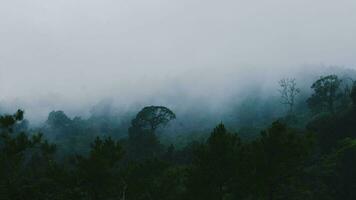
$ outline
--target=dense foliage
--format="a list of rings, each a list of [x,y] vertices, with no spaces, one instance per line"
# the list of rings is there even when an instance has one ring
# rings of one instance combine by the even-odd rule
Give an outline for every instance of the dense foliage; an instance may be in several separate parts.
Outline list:
[[[268,200],[289,199],[332,199],[352,200],[356,198],[356,87],[353,83],[348,91],[342,88],[342,80],[335,75],[331,75],[317,79],[312,86],[313,94],[303,101],[309,105],[311,112],[297,112],[293,108],[298,106],[295,97],[300,92],[296,85],[295,79],[286,79],[280,82],[282,102],[289,104],[288,114],[273,122],[256,136],[251,137],[247,140],[242,138],[240,132],[229,131],[223,123],[218,124],[204,140],[191,140],[183,147],[177,148],[175,144],[166,145],[161,142],[158,132],[177,117],[173,111],[164,106],[151,106],[143,108],[132,120],[127,127],[127,137],[115,137],[115,133],[121,131],[123,126],[110,126],[113,122],[97,115],[87,120],[79,118],[70,119],[61,111],[51,112],[45,125],[41,130],[45,133],[34,133],[25,127],[24,111],[18,110],[14,115],[0,115],[0,199],[20,200],[24,199],[93,200],[109,199],[132,200],[241,200],[264,199]],[[44,137],[51,139],[49,143]],[[105,135],[100,132],[111,133]]]

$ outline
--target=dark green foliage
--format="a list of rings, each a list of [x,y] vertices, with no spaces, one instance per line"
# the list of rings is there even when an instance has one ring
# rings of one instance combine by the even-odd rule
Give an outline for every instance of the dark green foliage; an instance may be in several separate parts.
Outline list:
[[[139,129],[145,130],[147,129],[153,132],[161,125],[165,125],[171,120],[176,118],[175,114],[169,109],[165,107],[161,106],[151,106],[143,108],[138,114],[137,114],[135,119],[132,120],[132,127],[141,128]]]
[[[247,148],[245,157],[246,161],[244,169],[249,181],[249,197],[253,199],[258,199],[262,198],[271,199],[291,199],[290,192],[295,192],[297,196],[301,195],[298,188],[303,174],[303,166],[310,152],[313,143],[313,139],[312,135],[306,134],[299,134],[293,130],[288,128],[283,124],[277,121],[273,123],[271,127],[266,131],[262,131],[261,138],[251,143]]]
[[[322,151],[331,151],[338,143],[338,141],[348,137],[352,138],[356,138],[356,109],[352,108],[345,111],[336,113],[335,115],[325,113],[314,118],[308,123],[307,128],[312,131],[316,133]]]
[[[356,106],[356,84],[354,84],[351,91],[350,96],[351,99],[354,106]]]
[[[330,153],[322,157],[317,169],[319,177],[322,181],[321,183],[326,185],[330,199],[351,200],[356,198],[356,170],[355,172],[356,164],[356,139],[347,138],[341,141],[340,140],[338,147],[336,148]]]
[[[91,143],[98,136],[104,136],[111,137],[114,139],[119,139],[127,136],[127,132],[128,126],[121,123],[125,122],[118,123],[119,120],[117,116],[105,116],[94,113],[87,119],[83,119],[80,117],[69,118],[63,111],[52,111],[49,115],[47,120],[41,130],[46,136],[49,140],[56,143],[60,154],[79,154],[84,155],[89,153],[88,147]]]
[[[16,132],[12,132],[12,127],[14,126],[23,119],[23,111],[19,111],[13,115],[0,116],[0,125],[6,128],[0,131],[0,187],[3,191],[0,195],[5,194],[0,198],[9,199],[39,199],[48,193],[47,187],[41,187],[48,182],[46,174],[53,164],[53,155],[56,149],[55,145],[49,144],[47,141],[43,140],[42,134],[28,135],[22,132],[18,133]]]
[[[165,107],[159,106],[150,106],[144,108],[137,114],[135,119],[132,120],[131,125],[129,129],[128,148],[130,150],[128,154],[129,157],[134,160],[143,160],[147,158],[151,158],[156,156],[161,153],[162,148],[160,143],[155,133],[156,129],[160,126],[166,125],[170,120],[175,119],[175,115],[172,111]]]
[[[109,138],[103,140],[97,137],[91,147],[90,153],[88,157],[78,156],[77,166],[78,174],[78,182],[81,189],[84,193],[86,197],[87,196],[91,199],[103,199],[114,198],[115,196],[119,196],[122,192],[122,181],[118,173],[118,163],[121,159],[123,155],[123,150],[120,144]],[[108,185],[112,185],[112,187],[108,187]]]
[[[128,145],[129,153],[128,151],[128,156],[133,160],[143,160],[147,158],[152,158],[159,155],[159,154],[163,152],[161,150],[163,149],[156,135],[152,132],[147,130],[135,129],[130,129],[129,132]]]
[[[189,199],[207,199],[205,200],[214,199],[218,200],[226,199],[227,197],[232,195],[232,192],[234,177],[238,175],[239,171],[239,160],[241,160],[241,156],[240,154],[242,146],[239,137],[235,134],[229,133],[225,128],[223,124],[219,124],[213,131],[206,144],[201,145],[196,154],[193,165],[189,171],[189,176],[187,188],[188,188],[188,195]]]
[[[182,194],[184,191],[184,187],[183,183],[185,175],[185,172],[184,168],[172,166],[166,162],[155,159],[151,159],[141,163],[131,164],[128,168],[126,174],[125,181],[127,188],[127,199],[135,199],[139,200],[152,199],[175,200],[181,199]]]
[[[13,115],[6,115],[0,116],[0,129],[6,129],[11,132],[12,132],[12,127],[18,122],[22,121],[23,119],[24,111],[20,110],[19,110]]]
[[[311,97],[307,100],[307,102],[312,111],[316,112],[316,113],[324,111],[328,111],[329,112],[334,113],[335,109],[335,105],[338,99],[342,98],[342,94],[340,90],[340,86],[342,81],[335,75],[328,75],[330,76],[321,77],[320,79],[313,83],[314,84],[310,87],[312,88],[314,92]]]
[[[250,200],[254,199],[281,200],[287,199],[296,200],[350,200],[356,198],[356,132],[356,106],[349,106],[351,101],[355,104],[356,88],[341,90],[341,81],[335,74],[316,81],[312,87],[314,92],[308,101],[309,107],[318,114],[312,117],[306,112],[307,106],[292,102],[295,107],[293,115],[281,118],[283,112],[275,112],[276,101],[257,105],[254,101],[247,100],[240,108],[251,117],[247,120],[239,119],[235,121],[245,140],[241,140],[239,135],[229,132],[222,123],[215,127],[210,135],[198,133],[200,137],[193,140],[191,135],[182,137],[187,141],[178,143],[173,136],[171,142],[161,143],[158,132],[170,131],[170,129],[161,129],[176,117],[172,111],[163,106],[151,106],[143,108],[129,124],[123,125],[114,117],[108,117],[100,113],[92,116],[88,119],[70,118],[61,111],[51,112],[43,129],[46,137],[58,145],[48,142],[42,134],[33,134],[28,128],[28,122],[23,119],[24,112],[20,110],[13,115],[0,115],[0,199],[72,200],[109,200],[113,199],[128,200]],[[265,131],[266,123],[274,121]],[[256,106],[267,108],[261,112]],[[105,113],[110,112],[109,107],[104,109]]]

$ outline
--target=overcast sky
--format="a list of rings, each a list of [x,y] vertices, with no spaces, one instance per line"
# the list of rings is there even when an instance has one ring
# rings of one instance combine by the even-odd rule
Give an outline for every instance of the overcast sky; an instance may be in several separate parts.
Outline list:
[[[159,93],[163,84],[170,89],[169,93],[181,92],[189,87],[192,92],[203,93],[216,84],[221,88],[220,80],[233,77],[238,81],[253,73],[265,72],[278,69],[288,70],[307,65],[327,65],[356,66],[356,0],[199,0],[0,0],[0,102],[15,102],[32,101],[28,105],[45,105],[49,108],[55,108],[53,101],[63,102],[59,106],[69,103],[74,106],[93,103],[109,96],[119,97],[127,100],[150,94],[154,91]]]

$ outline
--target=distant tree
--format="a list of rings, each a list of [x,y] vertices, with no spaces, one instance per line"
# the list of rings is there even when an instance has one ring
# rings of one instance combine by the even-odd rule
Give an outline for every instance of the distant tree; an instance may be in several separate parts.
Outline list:
[[[161,151],[161,146],[155,132],[158,127],[166,125],[171,120],[176,118],[175,114],[169,109],[165,107],[161,106],[151,106],[143,108],[137,115],[136,118],[132,120],[131,126],[129,129],[129,155],[132,159],[136,160],[140,160],[157,155]]]
[[[24,112],[23,110],[19,110],[13,115],[4,115],[0,116],[0,131],[1,129],[3,130],[12,132],[12,127],[17,123],[22,121],[23,120]]]
[[[63,128],[68,127],[71,123],[71,119],[62,111],[53,111],[51,112],[50,112],[46,123],[53,128]]]
[[[132,120],[132,126],[137,128],[144,129],[148,129],[153,132],[160,126],[162,125],[166,125],[171,120],[176,118],[175,114],[169,109],[163,106],[150,106],[144,108],[137,114],[135,119]]]
[[[289,114],[292,114],[295,103],[296,97],[300,92],[300,90],[301,89],[297,88],[296,79],[286,78],[279,81],[280,88],[279,91],[281,95],[282,103],[282,104],[287,105],[288,105],[289,109]]]
[[[314,90],[314,92],[311,97],[307,100],[307,102],[309,106],[314,112],[318,112],[326,110],[332,113],[334,113],[335,109],[335,105],[336,101],[342,97],[342,95],[340,91],[340,85],[342,81],[335,75],[330,75],[325,77],[321,77],[320,79],[313,83],[314,84],[310,87]]]
[[[337,101],[337,106],[338,110],[346,110],[353,104],[351,94],[353,86],[355,82],[353,79],[347,76],[342,76],[344,77],[340,78],[342,82],[341,81],[339,92],[339,98]]]
[[[356,106],[356,85],[354,82],[354,85],[353,85],[351,90],[350,97],[354,106]]]

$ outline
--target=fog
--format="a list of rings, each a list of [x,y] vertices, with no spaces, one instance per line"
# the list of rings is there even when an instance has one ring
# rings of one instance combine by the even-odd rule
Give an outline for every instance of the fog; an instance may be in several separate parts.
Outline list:
[[[284,76],[294,76],[322,70],[324,66],[334,65],[352,68],[356,65],[356,12],[356,2],[351,0],[297,0],[293,1],[277,0],[248,1],[234,0],[213,1],[209,0],[181,0],[177,1],[165,0],[40,0],[0,0],[0,108],[7,109],[24,108],[29,119],[43,121],[51,110],[63,110],[70,115],[88,115],[91,107],[103,101],[109,101],[119,109],[151,104],[161,104],[175,108],[189,109],[197,105],[206,105],[214,112],[229,102],[236,101],[252,86],[260,85],[265,92],[276,87],[277,79]]]

